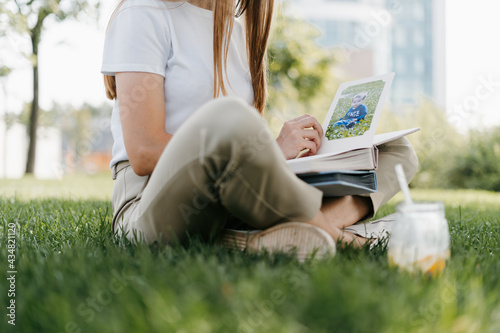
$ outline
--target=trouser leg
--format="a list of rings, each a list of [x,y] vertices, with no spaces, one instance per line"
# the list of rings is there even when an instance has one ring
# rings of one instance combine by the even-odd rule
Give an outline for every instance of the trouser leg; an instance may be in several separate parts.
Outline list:
[[[373,205],[373,215],[383,205],[389,201],[393,196],[397,194],[400,190],[399,184],[395,172],[395,165],[402,164],[408,183],[409,183],[415,174],[418,168],[418,159],[408,139],[404,137],[385,144],[379,147],[379,156],[377,172],[378,191],[369,195]]]
[[[175,239],[185,240],[187,234],[200,233],[205,235],[213,229],[222,227],[228,212],[248,224],[256,228],[266,228],[276,224],[288,221],[307,221],[313,218],[320,209],[322,192],[299,180],[289,168],[281,151],[272,136],[264,120],[258,115],[257,111],[235,98],[223,98],[208,103],[189,118],[175,134],[163,153],[140,199],[128,218],[127,227],[129,231],[138,233],[145,241],[150,242],[161,239],[161,243],[167,243]]]

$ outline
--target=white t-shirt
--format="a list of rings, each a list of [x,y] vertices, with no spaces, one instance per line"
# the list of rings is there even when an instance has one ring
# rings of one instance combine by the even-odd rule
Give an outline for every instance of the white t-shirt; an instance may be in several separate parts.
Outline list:
[[[147,72],[161,75],[165,77],[166,131],[173,135],[180,126],[194,111],[213,98],[213,13],[185,2],[166,2],[159,0],[128,0],[119,9],[109,26],[105,41],[101,73],[112,76],[117,72]],[[241,20],[235,20],[228,56],[227,65],[230,86],[225,80],[225,86],[229,95],[240,97],[252,105],[254,97],[247,57],[244,26]],[[111,129],[114,139],[111,166],[120,161],[128,159],[124,143],[118,104],[115,100],[111,121]],[[140,88],[137,89],[137,96],[129,96],[131,103],[141,98]]]

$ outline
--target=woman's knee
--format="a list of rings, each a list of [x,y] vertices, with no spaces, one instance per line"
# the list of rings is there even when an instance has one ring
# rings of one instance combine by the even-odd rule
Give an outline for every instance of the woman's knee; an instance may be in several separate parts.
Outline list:
[[[405,160],[407,161],[406,166],[409,178],[411,180],[416,173],[418,169],[419,164],[418,159],[418,157],[414,149],[409,140],[405,137],[402,138],[403,153],[406,158]]]
[[[259,141],[263,143],[267,143],[273,139],[271,134],[265,122],[259,114],[257,110],[250,106],[241,99],[232,97],[223,97],[215,100],[205,105],[203,109],[203,115],[206,120],[204,127],[210,132],[214,133],[223,140],[242,142],[252,142]]]
[[[393,156],[395,159],[395,163],[402,164],[408,181],[410,181],[416,173],[418,169],[418,159],[417,155],[410,142],[405,136],[401,138],[385,144],[380,150],[381,155],[383,156],[387,154]]]

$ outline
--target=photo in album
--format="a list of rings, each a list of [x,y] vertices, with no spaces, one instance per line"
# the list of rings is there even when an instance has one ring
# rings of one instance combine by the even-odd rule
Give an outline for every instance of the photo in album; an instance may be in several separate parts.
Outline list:
[[[350,86],[342,91],[329,122],[325,135],[328,140],[333,140],[363,135],[366,131],[370,129],[377,106],[379,103],[386,82],[382,80],[378,80]]]

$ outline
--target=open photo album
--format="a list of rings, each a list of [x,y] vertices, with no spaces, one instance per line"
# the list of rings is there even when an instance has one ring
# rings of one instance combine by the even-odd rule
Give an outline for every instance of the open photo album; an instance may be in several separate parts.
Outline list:
[[[317,179],[321,175],[321,188],[326,195],[331,196],[376,192],[376,172],[378,161],[378,146],[379,146],[420,130],[415,128],[375,135],[375,133],[384,104],[387,99],[394,76],[393,73],[342,83],[339,87],[323,123],[323,135],[320,148],[316,155],[298,158],[287,161],[290,167],[299,177],[313,185],[316,185],[306,179]],[[331,174],[331,182],[328,181],[328,174]]]

